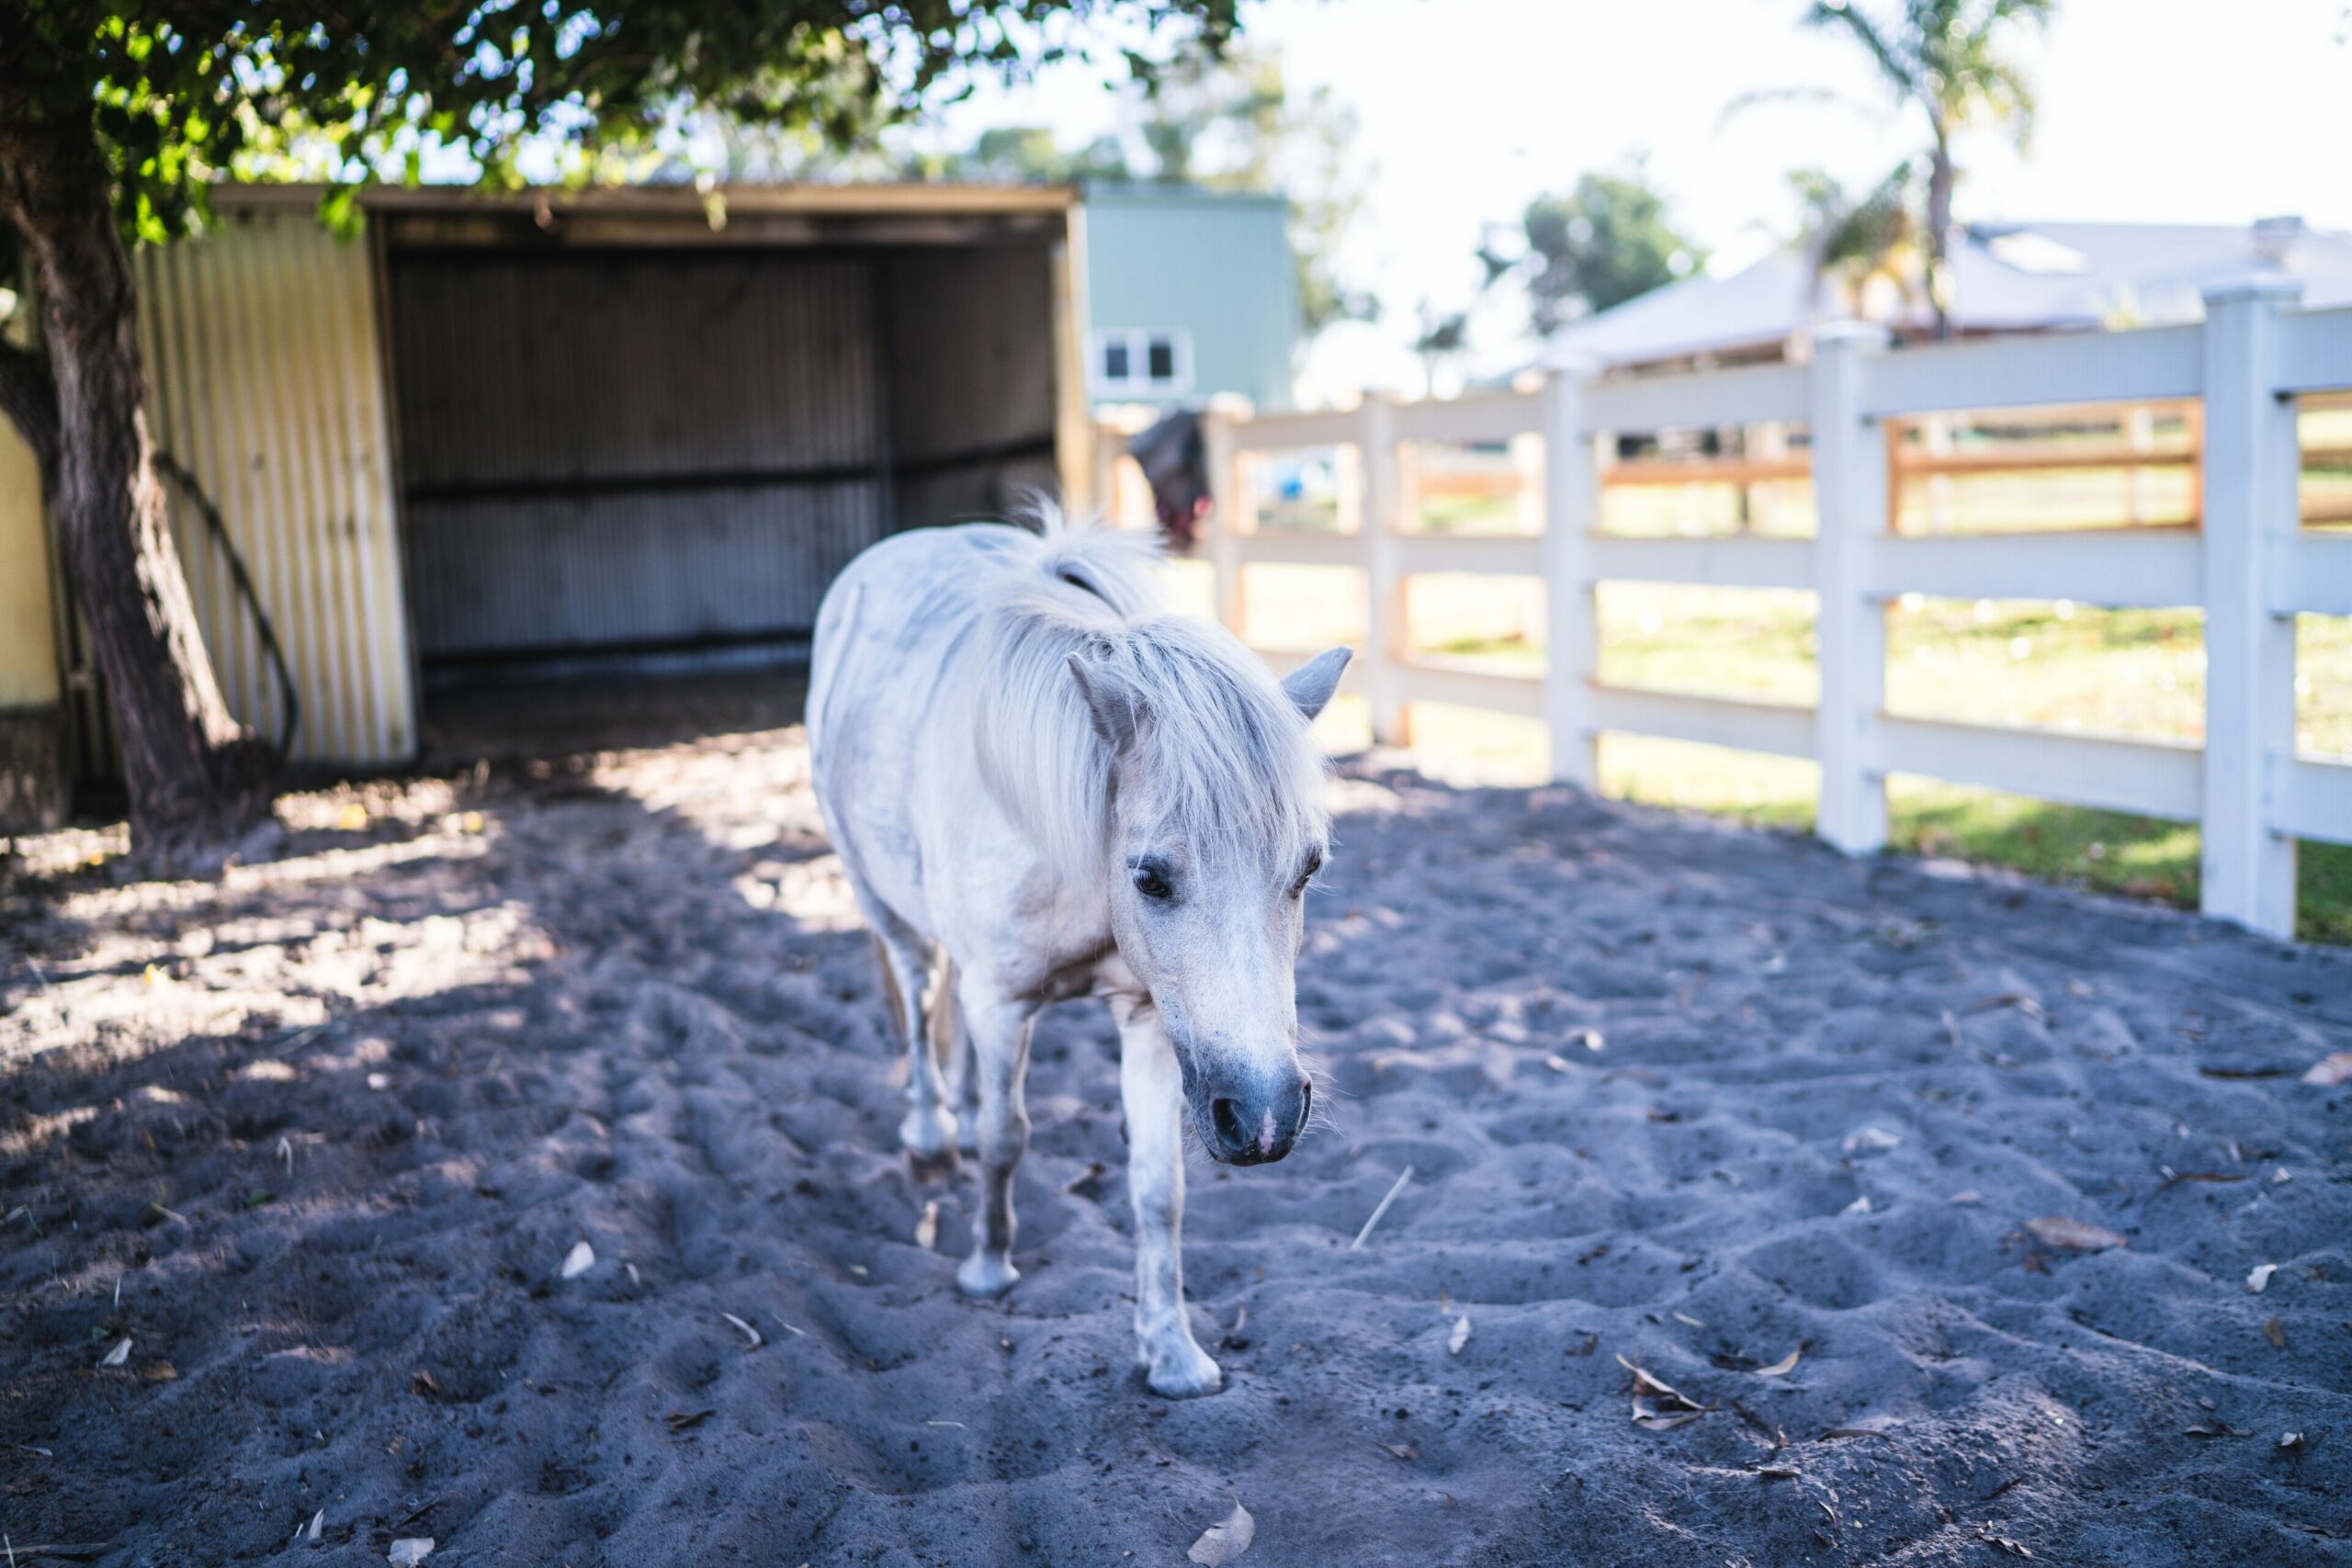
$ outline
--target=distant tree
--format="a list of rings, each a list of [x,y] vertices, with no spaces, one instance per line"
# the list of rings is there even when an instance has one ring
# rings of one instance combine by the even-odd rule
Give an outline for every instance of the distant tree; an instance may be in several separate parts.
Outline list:
[[[1114,137],[1100,137],[1076,149],[1064,149],[1050,128],[1039,126],[1012,126],[988,129],[978,135],[968,149],[942,158],[919,160],[912,171],[927,177],[992,183],[1069,184],[1089,180],[1127,180],[1135,177],[1123,148]]]
[[[1605,310],[1691,273],[1704,259],[1703,252],[1671,224],[1668,200],[1649,183],[1644,163],[1636,158],[1620,172],[1584,174],[1569,195],[1539,197],[1523,210],[1517,253],[1489,245],[1481,252],[1489,286],[1513,271],[1523,277],[1533,330],[1544,337],[1585,315]]]
[[[516,6],[465,1],[158,0],[129,7],[93,0],[22,0],[0,9],[0,220],[20,244],[39,310],[36,346],[0,341],[0,407],[33,450],[117,725],[137,850],[163,864],[211,858],[267,813],[265,755],[231,718],[202,643],[166,519],[148,428],[129,243],[161,243],[202,224],[206,186],[232,169],[310,167],[345,183],[386,168],[416,178],[423,155],[436,145],[469,153],[486,183],[514,184],[526,150],[554,144],[589,164],[611,150],[642,150],[692,102],[745,122],[786,124],[838,143],[987,74],[1019,72],[1063,51],[1082,25],[1220,47],[1237,25],[1238,0],[685,0],[621,6],[614,0],[554,0]],[[349,221],[356,209],[346,186],[325,216]]]
[[[1908,304],[1917,300],[1924,274],[1925,226],[1918,213],[1919,182],[1907,161],[1860,195],[1851,194],[1826,172],[1815,167],[1793,172],[1789,178],[1800,209],[1797,241],[1805,261],[1804,308],[1810,310],[1825,279],[1836,285],[1848,314],[1862,315],[1870,285],[1880,280],[1892,284]]]
[[[1881,10],[1867,9],[1856,0],[1813,0],[1803,19],[1804,26],[1840,33],[1865,57],[1902,112],[1919,114],[1928,133],[1924,233],[1927,285],[1939,338],[1949,335],[1951,301],[1948,253],[1957,173],[1951,143],[1955,134],[1979,125],[2005,127],[2020,148],[2029,146],[2037,107],[2030,74],[2007,50],[2018,33],[2048,26],[2059,0],[1906,0]],[[1740,105],[1774,98],[1825,96],[1821,93],[1779,91],[1749,96]]]
[[[1412,347],[1421,361],[1425,383],[1430,395],[1435,397],[1439,370],[1463,353],[1469,345],[1469,315],[1465,310],[1442,313],[1424,304],[1421,327]]]

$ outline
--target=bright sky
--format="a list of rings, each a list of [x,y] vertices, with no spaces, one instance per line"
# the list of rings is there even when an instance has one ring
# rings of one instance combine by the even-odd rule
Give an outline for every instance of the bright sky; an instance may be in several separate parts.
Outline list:
[[[1529,198],[1641,148],[1690,233],[1728,263],[1751,255],[1791,220],[1785,172],[1813,163],[1851,181],[1873,179],[1925,143],[1918,125],[1816,104],[1764,106],[1724,123],[1723,108],[1744,93],[1778,86],[1826,86],[1884,102],[1859,56],[1838,38],[1797,28],[1803,0],[1665,0],[1632,5],[1590,0],[1256,0],[1244,10],[1248,36],[1280,48],[1294,91],[1325,85],[1357,111],[1371,197],[1347,259],[1395,308],[1387,331],[1334,344],[1351,369],[1377,379],[1401,379],[1393,345],[1411,331],[1420,303],[1464,304],[1477,276],[1472,255],[1485,223],[1513,219]],[[2047,37],[2022,45],[2038,75],[2041,109],[2034,145],[2023,157],[1996,135],[1963,141],[1960,217],[2233,222],[2298,212],[2315,225],[2352,231],[2352,46],[2341,0],[2065,0]],[[1074,66],[957,107],[948,127],[1047,122],[1076,141],[1113,119],[1099,75]]]

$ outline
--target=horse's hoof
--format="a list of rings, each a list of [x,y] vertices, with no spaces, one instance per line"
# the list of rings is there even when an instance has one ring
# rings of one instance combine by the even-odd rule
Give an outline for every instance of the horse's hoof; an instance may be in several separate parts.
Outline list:
[[[978,1299],[990,1299],[1003,1295],[1020,1278],[1019,1272],[1005,1257],[976,1252],[966,1258],[956,1270],[956,1280],[959,1291],[967,1296]]]
[[[1154,1393],[1168,1398],[1192,1398],[1216,1393],[1222,1386],[1222,1372],[1216,1362],[1196,1346],[1187,1343],[1151,1357],[1147,1375],[1148,1384]]]
[[[906,1151],[919,1162],[945,1158],[952,1166],[956,1156],[958,1126],[955,1114],[942,1110],[929,1111],[910,1111],[901,1122],[899,1135]]]
[[[953,1179],[961,1167],[957,1150],[952,1145],[935,1154],[924,1155],[910,1150],[907,1156],[910,1177],[917,1184],[931,1184]]]

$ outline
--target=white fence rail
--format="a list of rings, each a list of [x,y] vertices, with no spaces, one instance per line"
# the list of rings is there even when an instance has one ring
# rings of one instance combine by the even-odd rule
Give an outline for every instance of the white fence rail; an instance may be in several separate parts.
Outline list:
[[[1876,330],[1845,323],[1819,334],[1812,362],[1611,381],[1556,376],[1536,391],[1408,404],[1375,398],[1351,411],[1210,419],[1207,439],[1216,519],[1208,541],[1221,617],[1242,629],[1242,569],[1261,561],[1355,567],[1364,572],[1368,634],[1350,682],[1369,698],[1376,738],[1401,739],[1408,705],[1419,701],[1491,709],[1544,721],[1554,777],[1592,788],[1601,731],[1662,736],[1813,759],[1822,764],[1817,832],[1849,854],[1876,851],[1887,839],[1886,773],[1905,772],[2060,801],[2201,823],[2205,911],[2280,936],[2293,931],[2296,838],[2352,843],[2352,766],[2295,756],[2295,614],[2352,615],[2352,536],[2303,532],[2298,513],[2297,397],[2352,386],[2352,310],[2302,312],[2285,280],[2263,276],[2210,291],[2202,326],[1888,350]],[[2107,607],[2197,606],[2204,612],[2208,685],[2204,747],[1899,717],[1884,713],[1885,602],[1908,592],[1939,597],[2062,599]],[[2201,528],[1903,537],[1893,531],[1889,420],[1949,412],[2202,399]],[[1595,585],[1611,580],[1812,591],[1816,593],[1820,702],[1812,708],[1613,687],[1599,682]],[[1810,426],[1816,536],[1630,537],[1600,534],[1600,443],[1619,434],[1770,423]],[[1403,633],[1405,580],[1431,571],[1540,577],[1545,583],[1546,673],[1527,678],[1415,660]],[[1403,534],[1403,442],[1508,442],[1542,446],[1541,530],[1532,537]],[[1334,446],[1354,451],[1340,468],[1340,533],[1260,532],[1241,467],[1250,455]]]

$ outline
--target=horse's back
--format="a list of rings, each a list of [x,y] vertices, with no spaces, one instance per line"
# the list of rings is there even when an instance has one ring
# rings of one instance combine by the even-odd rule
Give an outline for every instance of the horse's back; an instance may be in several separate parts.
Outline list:
[[[915,796],[947,761],[940,709],[955,701],[957,651],[970,644],[985,585],[1037,547],[1037,536],[1003,525],[975,524],[908,531],[867,547],[837,577],[821,604],[813,640],[807,720],[814,789],[836,846],[861,888],[918,930],[926,930]]]
[[[1035,536],[1003,525],[974,524],[947,527],[916,529],[893,536],[865,548],[837,576],[821,603],[813,637],[808,725],[812,750],[821,753],[837,724],[854,724],[862,711],[903,698],[910,679],[933,685],[954,647],[965,637],[978,614],[980,584],[1023,550],[1035,550]]]

